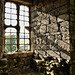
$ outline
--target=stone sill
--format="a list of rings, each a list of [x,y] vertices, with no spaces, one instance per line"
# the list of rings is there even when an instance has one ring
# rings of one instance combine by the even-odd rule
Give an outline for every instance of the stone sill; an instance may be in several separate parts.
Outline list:
[[[33,55],[33,51],[24,51],[22,52],[16,52],[4,53],[4,55],[8,58],[6,59],[11,58],[22,57],[26,58],[24,57],[29,57]]]

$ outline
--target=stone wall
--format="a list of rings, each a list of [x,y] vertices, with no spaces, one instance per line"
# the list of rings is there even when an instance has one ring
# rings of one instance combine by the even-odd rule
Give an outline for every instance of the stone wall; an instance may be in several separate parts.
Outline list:
[[[75,0],[70,0],[70,40],[71,48],[70,46],[71,50],[70,48],[71,52],[71,75],[75,75]]]
[[[4,0],[0,0],[0,58],[2,58],[3,52],[3,35],[4,23]]]
[[[31,71],[30,67],[32,58],[33,52],[29,51],[28,52],[24,51],[26,52],[22,52],[8,53],[7,56],[7,63],[8,71],[8,75],[15,75],[13,74],[18,75],[27,75],[26,72],[27,74],[30,69]]]
[[[68,7],[68,0],[49,0],[51,1],[47,0],[38,0],[40,1],[36,0],[36,1],[34,0],[33,5],[31,8],[31,44],[32,50],[33,50],[38,53],[44,57],[47,56],[51,56],[55,58],[63,58],[69,60],[70,58],[70,48],[69,33],[69,22]]]

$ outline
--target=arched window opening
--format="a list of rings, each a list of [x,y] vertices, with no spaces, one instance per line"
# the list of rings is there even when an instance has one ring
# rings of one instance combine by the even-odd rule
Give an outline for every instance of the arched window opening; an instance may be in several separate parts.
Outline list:
[[[20,51],[18,50],[23,51],[30,50],[30,30],[26,29],[30,27],[29,22],[29,7],[25,5],[19,4],[21,3],[10,2],[6,2],[5,5],[5,52],[8,52],[17,51],[15,50]]]
[[[16,32],[17,32],[15,28],[14,28],[8,27],[10,28],[6,28],[5,31],[5,52],[11,52],[16,50],[17,48],[17,42],[16,37],[17,39]]]

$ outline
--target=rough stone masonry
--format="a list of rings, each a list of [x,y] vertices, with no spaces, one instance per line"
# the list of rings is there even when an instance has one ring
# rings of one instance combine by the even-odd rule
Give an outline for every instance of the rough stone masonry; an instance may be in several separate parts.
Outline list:
[[[44,57],[47,56],[51,56],[55,58],[58,58],[70,60],[70,48],[69,33],[69,22],[68,7],[68,0],[50,0],[52,1],[46,0],[39,0],[39,3],[36,4],[36,1],[34,1],[33,6],[31,8],[31,37],[32,35],[31,40],[32,50],[33,50],[38,53]]]

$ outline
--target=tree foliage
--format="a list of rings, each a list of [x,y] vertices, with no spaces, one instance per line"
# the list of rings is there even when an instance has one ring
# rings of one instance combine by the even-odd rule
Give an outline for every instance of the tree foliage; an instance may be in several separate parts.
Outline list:
[[[6,43],[5,48],[6,53],[7,52],[11,52],[16,50],[16,40],[15,35],[7,35],[5,41],[5,45]],[[11,38],[11,39],[10,40],[10,38]]]

